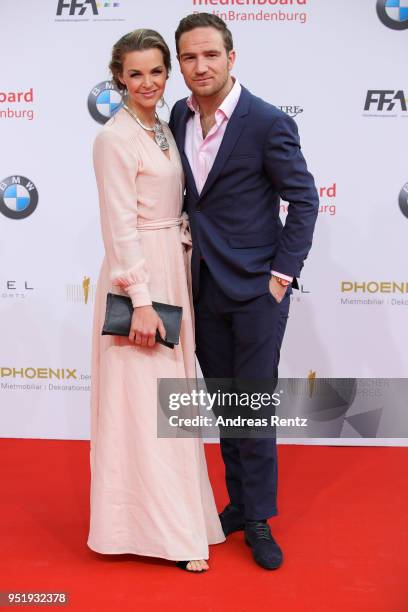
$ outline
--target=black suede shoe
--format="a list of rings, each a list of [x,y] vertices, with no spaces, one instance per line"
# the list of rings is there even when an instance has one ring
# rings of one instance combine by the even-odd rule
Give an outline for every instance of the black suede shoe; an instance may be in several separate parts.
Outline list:
[[[245,524],[244,516],[240,509],[236,507],[229,503],[225,508],[219,515],[221,523],[225,536],[237,531],[244,530]]]
[[[283,561],[283,554],[281,549],[272,536],[269,525],[266,521],[247,521],[245,524],[245,543],[252,548],[253,556],[257,564],[266,569],[275,569],[279,568]]]

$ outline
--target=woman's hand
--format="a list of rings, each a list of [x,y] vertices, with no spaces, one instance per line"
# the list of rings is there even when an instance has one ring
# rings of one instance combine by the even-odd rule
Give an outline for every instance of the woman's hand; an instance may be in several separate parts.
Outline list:
[[[162,321],[151,305],[144,306],[136,307],[133,312],[131,324],[131,328],[129,334],[129,340],[140,346],[147,347],[153,347],[155,344],[156,329],[164,340],[166,336],[166,331]]]

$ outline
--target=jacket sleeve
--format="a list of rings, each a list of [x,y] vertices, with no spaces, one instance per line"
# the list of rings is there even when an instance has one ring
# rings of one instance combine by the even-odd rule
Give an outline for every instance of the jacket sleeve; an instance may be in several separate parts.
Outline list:
[[[148,287],[149,279],[149,274],[147,265],[143,255],[137,225],[138,218],[136,181],[139,165],[138,152],[133,149],[128,142],[113,132],[107,130],[99,133],[95,140],[93,152],[94,166],[99,196],[102,234],[112,284],[118,286],[128,294],[134,307],[152,304]]]
[[[282,199],[289,203],[286,221],[282,231],[277,250],[270,268],[283,274],[294,277],[299,276],[303,263],[311,247],[314,228],[318,212],[319,200],[313,177],[308,170],[305,160],[301,151],[297,127],[293,119],[282,113],[272,124],[267,134],[264,147],[264,165],[266,173]]]

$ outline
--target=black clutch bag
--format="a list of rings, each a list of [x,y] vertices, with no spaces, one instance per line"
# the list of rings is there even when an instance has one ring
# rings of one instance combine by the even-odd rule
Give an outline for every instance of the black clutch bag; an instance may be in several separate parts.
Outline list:
[[[111,335],[128,336],[130,331],[132,317],[134,309],[131,299],[126,296],[108,293],[105,319],[102,331],[102,335]],[[156,341],[170,348],[172,348],[179,343],[180,330],[182,317],[182,307],[156,302],[152,301],[152,306],[163,322],[166,332],[166,339],[161,338],[160,334],[156,330]]]

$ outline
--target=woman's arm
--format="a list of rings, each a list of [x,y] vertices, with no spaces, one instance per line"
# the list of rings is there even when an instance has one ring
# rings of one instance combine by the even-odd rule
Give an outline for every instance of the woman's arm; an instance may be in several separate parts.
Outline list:
[[[124,289],[131,299],[134,307],[152,305],[148,286],[149,278],[149,271],[141,249],[140,238],[137,228],[137,201],[136,178],[139,166],[138,152],[131,148],[129,143],[113,132],[107,130],[99,133],[95,140],[93,152],[94,166],[99,196],[102,233],[112,283]]]

